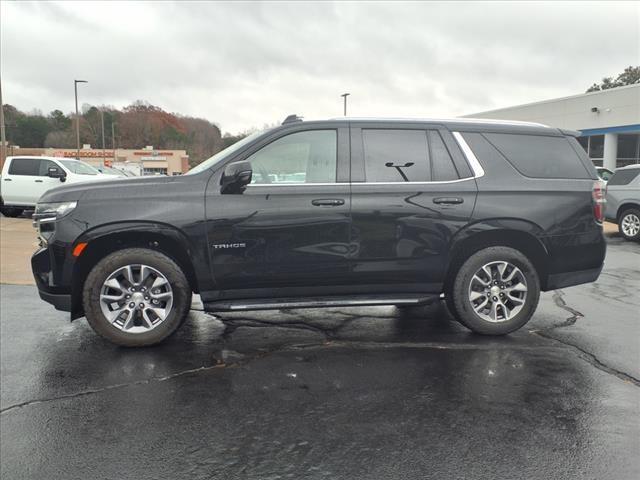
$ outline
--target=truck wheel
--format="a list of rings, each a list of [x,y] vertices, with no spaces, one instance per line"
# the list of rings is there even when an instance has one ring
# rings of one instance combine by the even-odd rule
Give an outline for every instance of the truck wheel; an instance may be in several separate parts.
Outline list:
[[[85,314],[90,325],[99,335],[116,344],[129,347],[147,346],[159,343],[176,331],[185,319],[190,308],[192,291],[183,272],[175,262],[160,252],[141,248],[131,248],[114,252],[104,258],[95,265],[87,277],[83,291],[83,302]]]
[[[20,208],[9,207],[5,207],[3,206],[0,211],[5,217],[14,218],[21,216],[24,210]]]
[[[637,241],[640,240],[640,210],[636,208],[629,208],[622,213],[619,218],[618,226],[620,234],[627,240]]]
[[[536,270],[528,259],[520,251],[507,247],[489,247],[475,253],[461,265],[449,290],[445,295],[449,309],[462,324],[476,333],[488,335],[502,335],[515,331],[527,323],[537,307],[540,291],[540,283]]]

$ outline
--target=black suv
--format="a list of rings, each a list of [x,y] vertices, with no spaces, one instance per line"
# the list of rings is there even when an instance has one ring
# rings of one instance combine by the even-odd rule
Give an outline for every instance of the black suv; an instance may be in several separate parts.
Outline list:
[[[85,315],[95,331],[115,343],[131,347],[158,343],[174,332],[188,315],[193,292],[199,293],[207,311],[272,309],[350,305],[421,305],[443,296],[452,314],[469,329],[482,334],[506,334],[523,326],[533,315],[540,292],[597,280],[606,253],[602,229],[603,193],[596,171],[571,132],[536,124],[469,120],[437,120],[343,119],[304,122],[292,115],[279,127],[251,135],[180,176],[137,178],[63,186],[44,193],[33,216],[43,245],[31,261],[40,296],[60,310],[69,311],[72,319]]]

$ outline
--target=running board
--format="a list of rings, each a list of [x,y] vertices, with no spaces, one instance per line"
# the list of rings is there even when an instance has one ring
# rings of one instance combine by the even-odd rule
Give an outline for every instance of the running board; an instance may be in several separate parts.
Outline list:
[[[423,305],[439,300],[439,294],[398,294],[391,296],[361,295],[312,297],[307,299],[295,298],[249,299],[228,299],[204,303],[204,310],[209,312],[230,311],[239,311],[283,309],[364,306],[399,305]]]

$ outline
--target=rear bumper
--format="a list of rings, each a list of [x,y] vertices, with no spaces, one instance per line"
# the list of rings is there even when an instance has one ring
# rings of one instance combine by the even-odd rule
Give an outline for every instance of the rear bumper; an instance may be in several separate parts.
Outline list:
[[[599,266],[601,267],[585,270],[552,274],[548,276],[547,283],[547,290],[552,290],[567,287],[588,283],[596,281],[602,271],[603,265]]]

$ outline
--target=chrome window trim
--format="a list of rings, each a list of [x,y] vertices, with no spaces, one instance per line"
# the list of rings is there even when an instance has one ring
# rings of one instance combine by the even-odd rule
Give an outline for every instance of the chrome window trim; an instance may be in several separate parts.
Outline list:
[[[458,132],[452,132],[455,139],[462,150],[470,165],[474,174],[474,178],[479,178],[484,176],[485,172],[483,168],[475,155],[467,143],[462,135]]]
[[[374,185],[429,185],[446,184],[457,183],[472,180],[476,177],[467,177],[460,179],[445,181],[420,181],[398,182],[355,182],[351,183],[352,186],[363,185],[371,186]]]
[[[347,186],[351,184],[347,182],[335,182],[331,183],[251,183],[246,186],[251,187],[261,186],[259,187],[269,186],[274,187],[272,186],[282,187],[280,186],[289,187],[312,186]]]

